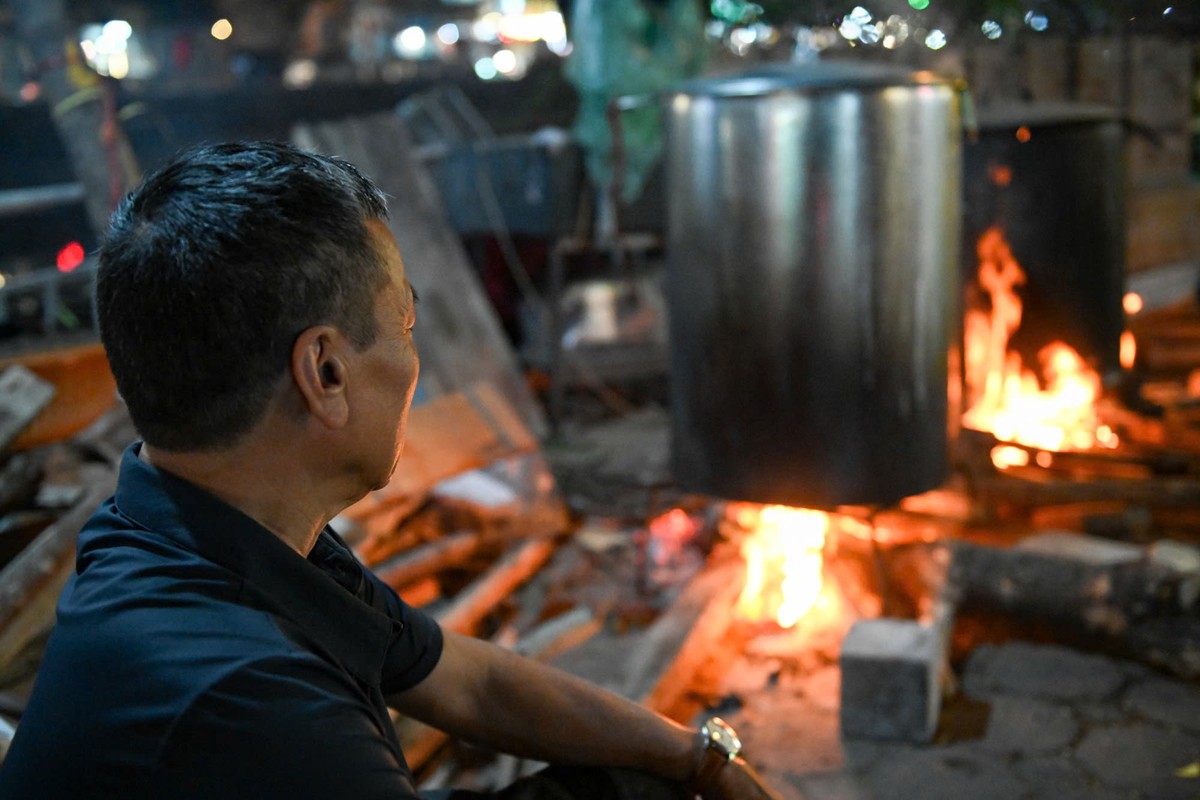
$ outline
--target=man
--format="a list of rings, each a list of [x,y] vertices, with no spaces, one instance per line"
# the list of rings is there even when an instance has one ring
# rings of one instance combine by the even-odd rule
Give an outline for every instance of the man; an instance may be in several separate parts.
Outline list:
[[[444,632],[359,565],[327,523],[344,507],[387,483],[396,463],[418,372],[415,302],[379,191],[350,164],[275,144],[206,146],[186,153],[147,179],[118,209],[100,256],[97,295],[101,334],[119,388],[143,440],[126,450],[115,495],[98,510],[80,535],[76,572],[59,602],[58,617],[30,702],[0,775],[3,798],[413,798],[416,792],[387,711],[388,705],[464,739],[562,765],[510,787],[509,797],[672,797],[687,788],[709,800],[772,797],[740,758],[730,732],[715,722],[702,736],[590,684],[469,637]]]

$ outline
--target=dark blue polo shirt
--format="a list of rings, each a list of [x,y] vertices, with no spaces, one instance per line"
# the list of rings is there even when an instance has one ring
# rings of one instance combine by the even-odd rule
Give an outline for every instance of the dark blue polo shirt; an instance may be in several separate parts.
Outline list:
[[[76,571],[59,601],[58,616],[32,695],[0,774],[0,797],[5,799],[178,798],[352,798],[356,800],[414,798],[414,787],[385,705],[384,696],[414,686],[429,674],[442,654],[442,633],[432,618],[403,604],[394,592],[357,563],[340,538],[327,528],[306,560],[253,520],[199,488],[138,460],[139,444],[124,453],[116,495],[99,508],[80,535]]]

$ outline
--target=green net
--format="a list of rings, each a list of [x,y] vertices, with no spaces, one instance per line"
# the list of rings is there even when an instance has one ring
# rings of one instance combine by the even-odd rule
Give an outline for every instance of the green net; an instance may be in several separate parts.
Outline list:
[[[613,183],[613,141],[609,107],[617,97],[654,95],[669,88],[680,80],[700,73],[705,54],[704,17],[696,0],[664,0],[660,2],[637,0],[578,0],[573,5],[570,24],[574,49],[566,65],[566,75],[580,95],[580,107],[573,131],[584,150],[588,176],[596,186],[607,190]],[[619,121],[623,146],[622,199],[627,202],[636,199],[661,150],[661,123],[658,103],[652,101],[621,113]]]

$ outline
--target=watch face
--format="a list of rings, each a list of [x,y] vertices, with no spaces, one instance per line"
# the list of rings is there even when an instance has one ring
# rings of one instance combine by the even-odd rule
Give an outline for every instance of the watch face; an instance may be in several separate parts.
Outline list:
[[[742,745],[737,735],[732,728],[720,718],[714,717],[709,720],[702,726],[701,731],[705,738],[707,747],[720,753],[727,758],[731,759],[737,756],[740,752]]]

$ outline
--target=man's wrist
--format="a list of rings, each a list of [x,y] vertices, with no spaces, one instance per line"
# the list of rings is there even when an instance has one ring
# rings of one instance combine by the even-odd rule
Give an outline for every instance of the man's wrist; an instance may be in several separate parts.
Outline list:
[[[693,774],[687,785],[692,794],[699,794],[716,780],[729,763],[739,759],[741,751],[741,743],[736,733],[730,726],[718,717],[713,717],[702,725],[697,738],[697,755]]]

